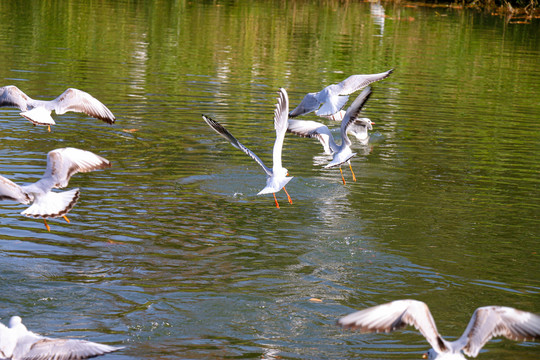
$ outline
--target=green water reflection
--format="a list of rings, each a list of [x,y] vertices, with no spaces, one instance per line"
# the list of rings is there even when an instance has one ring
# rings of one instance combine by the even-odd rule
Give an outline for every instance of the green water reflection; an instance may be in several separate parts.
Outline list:
[[[539,21],[524,25],[506,23],[502,18],[457,9],[342,1],[200,1],[0,1],[0,75],[3,85],[14,84],[36,99],[52,99],[70,86],[85,90],[104,102],[118,118],[113,127],[73,112],[58,117],[52,133],[30,124],[13,109],[0,109],[0,174],[22,184],[36,181],[43,171],[48,150],[71,145],[95,152],[113,161],[111,170],[73,176],[69,188],[81,187],[81,199],[70,213],[71,224],[51,220],[52,233],[45,232],[42,222],[20,216],[24,206],[8,202],[0,203],[1,322],[13,314],[21,315],[31,330],[51,336],[71,336],[126,346],[127,350],[103,358],[132,359],[171,359],[182,358],[417,359],[429,346],[415,330],[389,335],[364,335],[337,330],[334,320],[352,310],[400,298],[418,298],[429,303],[441,333],[452,339],[460,335],[476,307],[497,303],[540,313],[539,248],[540,54]],[[375,122],[371,145],[366,150],[355,144],[354,170],[359,181],[342,186],[337,169],[322,169],[321,146],[314,141],[286,136],[282,163],[295,178],[287,187],[295,203],[276,210],[271,197],[255,195],[266,183],[259,166],[214,133],[200,117],[206,113],[226,125],[244,143],[269,164],[274,137],[272,118],[277,88],[286,87],[293,107],[306,94],[354,74],[382,72],[395,67],[392,77],[373,85],[373,93],[364,113]],[[537,359],[539,345],[498,340],[490,342],[479,359]]]

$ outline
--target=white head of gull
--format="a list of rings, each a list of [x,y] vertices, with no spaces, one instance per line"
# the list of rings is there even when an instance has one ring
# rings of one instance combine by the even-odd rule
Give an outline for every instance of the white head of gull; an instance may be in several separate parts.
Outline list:
[[[19,360],[46,359],[65,360],[86,359],[123,349],[123,347],[116,347],[88,341],[76,339],[59,339],[45,337],[29,331],[23,323],[19,316],[12,316],[9,322],[9,328],[0,323],[0,355],[2,359]]]
[[[287,195],[289,203],[292,204],[292,200],[284,186],[293,178],[288,176],[288,170],[282,167],[282,150],[285,134],[287,130],[288,110],[288,96],[286,90],[282,88],[278,92],[278,101],[274,113],[274,125],[276,133],[276,137],[273,149],[273,165],[272,169],[268,168],[257,155],[242,144],[224,127],[216,121],[203,114],[203,118],[209,126],[213,129],[220,135],[226,139],[236,148],[241,150],[258,163],[266,173],[267,177],[266,187],[259,192],[258,195],[264,194],[273,193],[276,206],[279,209],[279,205],[275,193],[283,189]]]
[[[293,119],[289,119],[288,124],[288,131],[298,136],[315,138],[319,140],[323,146],[325,153],[333,155],[333,160],[324,167],[329,168],[339,166],[343,184],[346,184],[341,167],[342,163],[348,163],[351,170],[354,182],[356,179],[350,161],[351,158],[357,154],[350,149],[351,142],[347,134],[349,130],[352,126],[357,127],[361,123],[355,124],[360,120],[358,116],[364,105],[371,95],[371,86],[364,89],[347,110],[341,124],[340,132],[342,141],[340,145],[337,145],[332,134],[326,125],[313,121],[306,121]]]
[[[369,308],[347,315],[336,322],[345,328],[358,329],[363,333],[378,332],[389,332],[403,328],[409,325],[413,326],[421,332],[432,347],[423,357],[433,360],[465,360],[464,354],[475,358],[481,349],[492,337],[501,336],[517,341],[536,340],[540,338],[540,316],[532,313],[518,310],[510,307],[494,306],[481,307],[475,310],[467,327],[460,338],[451,342],[443,339],[438,332],[433,318],[427,305],[423,302],[415,300],[399,300]]]
[[[46,101],[32,99],[18,88],[12,85],[8,86],[0,87],[0,107],[16,107],[23,111],[19,114],[35,125],[42,125],[47,126],[50,132],[50,126],[56,124],[50,115],[53,110],[58,114],[63,114],[68,111],[81,112],[110,124],[115,123],[115,118],[111,111],[103,104],[98,100],[86,92],[73,88],[69,88],[54,100]]]
[[[47,218],[62,217],[69,222],[65,215],[73,208],[79,197],[79,189],[61,192],[52,192],[52,188],[63,188],[67,186],[71,176],[79,172],[88,172],[100,169],[111,167],[111,163],[106,159],[88,151],[68,147],[50,151],[47,155],[47,168],[41,179],[31,185],[20,186],[0,175],[0,200],[12,200],[24,204],[33,204],[22,212],[23,215],[36,218],[40,217],[44,219],[45,226],[49,232],[50,228],[46,221]]]
[[[372,83],[383,79],[389,76],[394,71],[392,70],[377,74],[361,75],[353,75],[337,84],[333,84],[326,87],[321,91],[314,93],[308,93],[297,107],[288,114],[291,118],[307,114],[314,111],[317,116],[327,117],[331,117],[340,112],[347,102],[350,94],[360,90]]]

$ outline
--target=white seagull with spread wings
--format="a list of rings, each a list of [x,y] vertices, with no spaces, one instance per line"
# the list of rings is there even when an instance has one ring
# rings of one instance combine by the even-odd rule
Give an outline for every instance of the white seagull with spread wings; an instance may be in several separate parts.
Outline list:
[[[47,218],[63,217],[68,222],[66,215],[76,203],[79,197],[79,189],[61,192],[52,192],[52,188],[63,188],[67,186],[71,177],[78,172],[86,172],[111,167],[111,163],[106,159],[88,151],[68,147],[50,151],[47,156],[47,168],[41,179],[31,185],[20,186],[0,175],[0,200],[10,200],[32,205],[22,212],[23,215],[36,218],[40,217],[44,219],[45,226],[49,232],[50,228],[46,221]]]
[[[103,104],[98,100],[86,92],[72,88],[68,89],[55,99],[49,101],[35,100],[31,98],[14,85],[0,87],[0,107],[16,107],[23,111],[19,114],[35,125],[42,125],[47,126],[50,132],[50,126],[56,124],[50,115],[53,110],[58,114],[63,114],[68,111],[81,112],[110,124],[115,123],[115,118],[111,111]]]
[[[353,75],[337,84],[329,85],[319,92],[315,93],[308,93],[297,107],[288,114],[291,118],[307,114],[314,111],[317,116],[327,117],[332,118],[335,114],[338,121],[344,114],[340,112],[347,102],[349,95],[365,87],[372,83],[383,79],[389,76],[393,72],[393,68],[389,71],[377,74],[361,75]]]
[[[356,179],[350,161],[350,159],[357,154],[353,153],[350,147],[352,144],[347,134],[348,131],[351,126],[364,126],[371,129],[371,122],[368,118],[358,118],[359,113],[371,94],[371,86],[364,89],[347,110],[345,115],[341,123],[341,137],[342,141],[340,145],[337,145],[332,134],[326,125],[313,121],[308,121],[289,119],[288,124],[288,131],[296,135],[307,137],[317,138],[323,146],[326,153],[333,156],[333,160],[324,167],[329,168],[339,166],[342,178],[343,184],[346,184],[341,167],[342,163],[348,163],[351,170],[354,182]],[[367,123],[362,119],[367,119]]]
[[[287,168],[283,168],[281,158],[282,154],[282,150],[285,134],[287,130],[288,112],[289,105],[287,91],[281,87],[278,92],[279,96],[274,113],[274,125],[276,133],[276,138],[273,149],[273,165],[272,169],[268,168],[257,155],[242,144],[226,129],[216,121],[204,115],[203,118],[209,126],[213,128],[217,133],[226,139],[236,148],[241,150],[257,162],[263,169],[267,176],[266,187],[260,191],[257,195],[273,193],[276,206],[279,209],[279,205],[275,193],[283,189],[287,195],[289,203],[292,204],[292,200],[284,186],[293,178],[288,176]]]
[[[492,337],[503,336],[509,339],[523,341],[540,339],[540,316],[532,313],[518,310],[510,307],[494,306],[481,307],[475,310],[465,331],[458,340],[451,342],[445,340],[439,335],[433,318],[427,305],[423,302],[415,300],[399,300],[365,309],[348,315],[338,320],[338,324],[346,328],[357,329],[364,333],[377,332],[389,332],[403,328],[409,325],[413,326],[421,332],[432,347],[423,357],[433,360],[466,360],[462,353],[475,358],[481,349]]]
[[[67,360],[86,359],[123,349],[123,347],[115,347],[85,340],[73,339],[50,338],[39,335],[28,330],[19,316],[12,316],[9,322],[9,328],[0,323],[0,355],[1,359],[19,360],[37,360],[44,359]]]

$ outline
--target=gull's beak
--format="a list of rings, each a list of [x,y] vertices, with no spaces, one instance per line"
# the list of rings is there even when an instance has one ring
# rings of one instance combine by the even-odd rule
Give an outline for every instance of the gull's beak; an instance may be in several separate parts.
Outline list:
[[[423,359],[427,359],[428,358],[428,354],[426,353],[425,352],[422,356]]]

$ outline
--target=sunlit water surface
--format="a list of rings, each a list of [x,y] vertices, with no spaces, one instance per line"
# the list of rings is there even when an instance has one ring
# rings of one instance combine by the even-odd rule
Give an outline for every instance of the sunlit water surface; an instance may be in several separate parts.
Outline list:
[[[73,176],[68,188],[81,188],[81,199],[69,214],[70,222],[50,220],[51,232],[46,231],[42,221],[20,215],[26,206],[7,201],[0,203],[1,322],[18,313],[32,331],[55,337],[68,336],[127,347],[103,359],[251,358],[280,359],[417,359],[429,346],[414,328],[393,334],[361,334],[339,329],[334,322],[350,311],[401,298],[416,298],[428,302],[442,334],[453,340],[461,334],[475,308],[496,303],[540,313],[539,247],[540,182],[540,21],[515,25],[500,18],[458,9],[330,1],[317,4],[302,1],[229,3],[108,1],[0,2],[0,74],[2,85],[15,84],[33,98],[52,99],[70,86],[85,90],[104,102],[118,118],[113,127],[74,112],[61,115],[51,133],[22,119],[17,109],[0,109],[0,174],[20,184],[35,182],[44,172],[48,150],[70,146],[92,151],[112,161],[111,169]],[[272,196],[255,196],[265,186],[265,176],[257,164],[212,131],[200,117],[204,113],[217,119],[270,166],[274,134],[272,118],[277,88],[286,87],[294,107],[306,93],[340,81],[351,74],[380,72],[396,68],[391,77],[373,85],[373,94],[363,114],[375,122],[369,147],[354,144],[356,184],[347,166],[343,168],[347,184],[343,186],[338,170],[321,168],[328,160],[317,141],[286,135],[282,161],[294,178],[287,188],[295,203],[289,205],[283,192],[277,194],[282,208],[276,210]],[[540,345],[497,339],[488,343],[479,359],[538,359]]]

